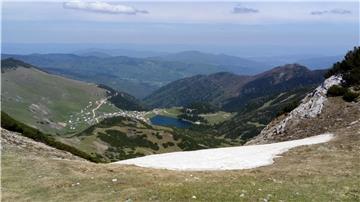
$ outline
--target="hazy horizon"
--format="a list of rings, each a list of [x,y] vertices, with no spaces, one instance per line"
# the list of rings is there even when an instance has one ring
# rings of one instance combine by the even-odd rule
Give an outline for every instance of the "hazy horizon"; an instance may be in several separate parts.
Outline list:
[[[280,48],[275,46],[251,47],[253,51],[241,50],[245,47],[230,47],[208,46],[202,46],[180,45],[179,44],[158,46],[160,45],[152,45],[144,46],[136,44],[64,44],[48,43],[44,44],[38,43],[36,44],[32,43],[28,44],[20,43],[3,43],[1,49],[1,54],[17,54],[21,55],[34,54],[49,54],[53,53],[68,54],[73,54],[84,51],[107,51],[118,50],[142,52],[149,52],[160,55],[170,54],[189,51],[198,51],[203,53],[232,55],[233,56],[248,58],[284,57],[292,57],[307,58],[316,57],[339,56],[343,56],[356,45],[345,48],[341,50],[325,52],[319,51],[309,51],[310,49],[303,47],[288,47],[285,52],[280,51],[274,53],[273,49]]]
[[[223,2],[159,2],[155,3],[147,2],[100,2],[90,3],[86,1],[46,2],[5,2],[3,3],[2,46],[2,53],[26,54],[33,53],[67,53],[90,48],[135,50],[142,51],[167,52],[171,53],[192,50],[218,54],[222,53],[232,55],[246,57],[258,57],[291,55],[330,56],[343,55],[359,43],[359,2],[349,2],[245,2],[241,3]]]

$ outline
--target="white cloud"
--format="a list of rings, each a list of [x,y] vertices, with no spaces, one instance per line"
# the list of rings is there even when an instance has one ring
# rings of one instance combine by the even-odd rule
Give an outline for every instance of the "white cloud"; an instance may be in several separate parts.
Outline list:
[[[243,7],[239,5],[238,5],[234,7],[232,13],[239,14],[246,14],[253,13],[257,13],[260,11],[257,9],[245,7]]]
[[[321,15],[328,14],[343,15],[351,14],[351,11],[350,10],[342,9],[337,8],[337,9],[328,10],[324,10],[314,11],[310,12],[311,15]]]
[[[146,14],[149,12],[145,10],[139,10],[133,7],[125,5],[117,4],[112,4],[105,2],[98,1],[94,2],[87,2],[76,0],[75,1],[71,1],[63,3],[63,7],[66,9],[71,9],[82,10],[92,12],[106,13],[113,14],[119,14],[136,15],[137,13],[141,13]]]

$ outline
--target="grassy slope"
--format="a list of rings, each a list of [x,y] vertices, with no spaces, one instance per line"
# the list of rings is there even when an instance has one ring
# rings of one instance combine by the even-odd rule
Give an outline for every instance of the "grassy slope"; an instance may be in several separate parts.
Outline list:
[[[4,112],[1,112],[1,128],[3,128],[7,130],[19,133],[23,136],[27,137],[35,141],[43,143],[51,147],[61,150],[69,152],[72,154],[87,160],[94,162],[99,162],[99,159],[93,157],[77,148],[71,146],[67,144],[65,144],[56,140],[54,136],[47,134],[45,134],[34,128],[28,126],[15,120]]]
[[[83,82],[72,80],[57,76],[48,74],[33,68],[24,68],[20,67],[15,70],[5,71],[2,75],[2,109],[17,120],[38,128],[45,132],[54,133],[65,133],[69,131],[69,127],[64,127],[64,123],[69,120],[71,114],[78,113],[88,105],[89,101],[93,102],[106,98],[106,91],[93,84],[88,84]],[[79,123],[79,126],[74,132],[84,129],[88,125],[85,123]],[[103,110],[109,111],[110,106]],[[33,104],[33,113],[30,109]],[[45,122],[47,120],[49,124],[39,122]]]
[[[89,128],[77,135],[70,138],[66,138],[60,139],[64,142],[73,145],[81,150],[93,155],[96,153],[101,156],[102,156],[104,161],[116,161],[122,159],[124,159],[156,153],[161,153],[175,151],[182,151],[176,144],[178,141],[174,140],[173,136],[170,131],[156,129],[147,124],[134,119],[118,117],[115,118],[107,119],[100,123]],[[161,144],[170,142],[174,143],[174,145],[166,148]]]
[[[74,161],[49,159],[37,155],[31,156],[9,150],[3,151],[2,166],[2,200],[7,201],[75,201],[124,201],[128,199],[135,201],[192,201],[195,195],[197,201],[263,201],[267,199],[271,201],[356,201],[360,200],[359,171],[360,164],[358,156],[360,149],[360,125],[353,124],[350,128],[341,129],[334,131],[337,137],[328,143],[297,148],[290,151],[276,161],[274,165],[250,170],[215,172],[182,172],[137,168],[139,167],[85,163]],[[114,183],[112,179],[118,179]]]
[[[146,116],[147,118],[151,118],[157,115],[168,116],[168,117],[177,118],[177,116],[181,114],[181,107],[174,107],[170,108],[165,108],[157,110],[157,112],[156,113],[152,111],[153,112],[148,113]]]
[[[226,112],[222,111],[219,111],[214,113],[200,114],[200,116],[201,116],[207,120],[210,125],[217,124],[221,123],[232,118],[235,114],[235,113]],[[156,113],[153,111],[152,111],[145,116],[145,117],[150,119],[151,118],[157,115],[159,115],[166,116],[174,118],[179,118],[177,117],[183,113],[181,111],[182,107],[171,107],[173,108],[168,108],[158,109]]]
[[[274,95],[268,96],[259,97],[254,99],[250,99],[245,107],[229,120],[219,124],[217,129],[219,134],[225,134],[226,137],[236,138],[241,137],[239,138],[243,140],[247,140],[259,134],[262,129],[286,107],[293,103],[299,102],[310,90],[312,88],[302,88]]]
[[[73,146],[95,157],[100,157],[104,163],[105,162],[116,161],[140,156],[177,151],[192,150],[207,148],[221,147],[230,145],[229,141],[223,138],[215,136],[209,132],[198,129],[188,130],[190,129],[175,129],[164,127],[158,127],[149,125],[141,121],[135,119],[120,117],[114,117],[102,121],[78,134],[70,137],[59,137],[58,139],[65,143]]]
[[[229,120],[233,117],[234,117],[236,113],[225,112],[223,111],[219,111],[215,113],[203,114],[201,114],[199,115],[206,119],[210,125],[219,124],[224,122],[225,121]]]

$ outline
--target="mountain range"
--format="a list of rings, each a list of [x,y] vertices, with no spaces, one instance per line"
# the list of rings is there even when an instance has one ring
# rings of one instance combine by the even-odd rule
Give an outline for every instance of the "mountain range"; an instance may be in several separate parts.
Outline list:
[[[209,103],[225,111],[236,112],[236,114],[233,118],[215,126],[217,133],[233,139],[239,138],[244,141],[255,136],[274,118],[285,109],[290,109],[294,106],[310,91],[323,81],[325,71],[321,70],[312,71],[303,66],[296,64],[290,64],[282,66],[276,67],[268,71],[252,76],[241,76],[229,73],[219,73],[208,75],[200,75],[175,81],[163,87],[144,99],[144,103],[151,107],[162,108],[160,107],[187,106],[197,102]]]
[[[208,75],[198,75],[172,82],[162,87],[144,99],[144,102],[151,107],[162,107],[185,106],[197,101],[203,102],[207,102],[230,111],[236,110],[236,107],[232,107],[238,103],[242,103],[241,106],[246,105],[245,101],[256,97],[284,92],[290,90],[307,86],[317,84],[323,80],[324,71],[312,71],[303,66],[296,64],[289,64],[282,66],[276,67],[268,71],[252,76],[246,76],[238,75],[226,72],[222,72]]]
[[[30,55],[3,55],[3,58],[11,57],[35,65],[48,72],[65,76],[71,78],[100,84],[104,84],[118,90],[129,93],[139,98],[144,97],[160,87],[172,81],[182,78],[199,74],[206,74],[218,72],[222,70],[219,66],[204,64],[187,64],[179,62],[172,62],[147,59],[126,57],[124,56],[108,57],[104,58],[91,56],[80,56],[72,54],[32,54]]]
[[[105,57],[109,57],[124,56],[138,58],[144,58],[153,57],[166,54],[168,54],[164,52],[148,51],[133,50],[129,49],[108,49],[94,48],[90,48],[88,49],[84,49],[73,52],[73,54],[75,54],[81,56],[88,56]]]
[[[184,63],[197,64],[209,64],[213,65],[218,66],[224,71],[233,73],[238,74],[242,74],[251,75],[262,72],[268,68],[270,68],[270,66],[263,63],[258,62],[248,59],[235,56],[232,56],[224,54],[217,54],[205,53],[198,51],[186,51],[182,52],[164,55],[163,56],[151,57],[151,59],[166,61],[175,61]]]
[[[88,49],[86,50],[78,51],[73,54],[36,54],[24,55],[2,54],[2,58],[12,57],[37,66],[45,71],[74,79],[106,85],[120,91],[128,93],[140,99],[150,95],[152,92],[169,83],[176,80],[201,74],[206,75],[221,72],[228,72],[241,75],[255,75],[272,68],[271,58],[264,60],[257,58],[245,58],[221,54],[213,54],[196,51],[187,51],[176,53],[157,53],[140,56],[128,54],[123,51],[109,51],[101,49]],[[315,67],[324,68],[328,68],[332,62],[335,62],[336,57],[318,57],[308,59],[300,60],[299,64],[307,64],[312,70]],[[296,61],[294,58],[285,61]],[[274,64],[280,64],[278,61]]]
[[[269,56],[245,57],[229,55],[223,53],[219,54],[209,53],[193,50],[171,53],[148,51],[144,51],[124,49],[106,49],[92,48],[90,49],[85,49],[73,52],[75,54],[81,56],[111,57],[116,56],[123,56],[139,58],[145,58],[168,61],[177,61],[187,63],[202,63],[220,65],[224,66],[224,70],[238,74],[254,74],[259,73],[274,66],[292,63],[297,63],[305,66],[312,70],[317,69],[328,69],[336,62],[342,59],[342,55],[322,56],[324,55],[291,55]]]
[[[249,60],[256,61],[262,63],[264,63],[271,66],[279,66],[284,64],[297,63],[305,66],[312,70],[321,69],[327,69],[331,68],[333,64],[342,59],[343,56],[341,55],[326,56],[320,55],[308,55],[304,54],[306,55],[292,55],[270,56],[264,56],[252,57],[248,57]]]
[[[230,122],[211,129],[212,133],[200,127],[183,130],[151,126],[137,119],[122,117],[112,117],[93,125],[80,133],[69,136],[48,135],[15,120],[1,112],[2,173],[3,199],[7,201],[32,200],[47,201],[55,199],[61,201],[71,200],[86,201],[99,200],[144,201],[187,201],[191,200],[220,201],[242,200],[247,201],[333,201],[358,201],[359,179],[358,165],[359,153],[360,110],[359,99],[346,103],[342,97],[329,94],[333,89],[346,88],[348,93],[359,95],[360,52],[358,48],[356,53],[347,54],[346,60],[338,63],[326,74],[328,78],[298,104],[280,114],[267,125],[252,121],[239,120],[231,125]],[[293,99],[297,96],[302,97],[309,91],[304,88],[314,81],[318,72],[312,72],[296,65],[287,65],[262,74],[263,82],[258,81],[251,86],[266,96],[271,94],[271,99],[257,107],[257,101],[243,109],[239,116],[248,110],[253,112],[253,117],[266,115],[278,106]],[[134,160],[144,162],[138,166],[101,163],[97,164],[92,162],[105,162],[173,151],[180,151],[165,157],[156,155],[150,163],[164,169],[166,164],[178,165],[181,170],[194,163],[200,165],[199,170],[209,169],[208,165],[215,165],[213,171],[199,172],[183,172],[160,169],[141,168],[150,161]],[[223,134],[237,134],[233,130],[242,124],[257,125],[265,128],[246,144],[265,144],[226,148],[240,143],[233,140],[228,142]],[[17,71],[36,70],[31,64],[9,60],[6,68],[2,69],[3,76]],[[19,85],[29,85],[28,91],[32,90],[33,74],[17,74],[19,80],[30,79],[30,83],[18,82]],[[275,92],[284,89],[282,84],[288,84],[295,88],[276,94],[271,93],[271,86],[277,86]],[[234,158],[245,170],[218,171],[232,168]],[[321,136],[328,138],[320,142],[311,141]],[[293,140],[310,136],[314,137],[288,142],[278,142],[286,140]],[[220,77],[225,74],[224,78],[233,78],[227,73],[218,73]],[[224,147],[215,150],[204,150],[204,148]],[[254,78],[241,87],[258,80]],[[200,150],[195,152],[180,152],[195,149]],[[249,167],[249,162],[254,163],[257,167]],[[293,144],[300,140],[305,144]],[[293,85],[295,81],[304,85]],[[247,132],[240,135],[246,136],[251,133]],[[252,96],[252,88],[247,88]],[[70,80],[62,80],[72,84]],[[271,158],[263,157],[271,154]],[[89,95],[84,92],[78,94]],[[219,163],[225,159],[226,163]],[[308,145],[295,148],[300,145]]]

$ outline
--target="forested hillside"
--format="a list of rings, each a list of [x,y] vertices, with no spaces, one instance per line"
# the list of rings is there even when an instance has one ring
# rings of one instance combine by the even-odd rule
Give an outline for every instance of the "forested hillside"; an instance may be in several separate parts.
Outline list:
[[[310,91],[323,81],[325,70],[311,71],[305,67],[297,64],[291,64],[277,67],[263,73],[253,76],[240,76],[228,73],[219,73],[206,76],[202,75],[187,78],[173,82],[161,88],[143,100],[145,103],[152,107],[191,106],[191,104],[198,102],[207,103],[218,107],[218,110],[223,110],[237,113],[232,119],[220,124],[216,126],[218,134],[224,135],[231,138],[239,138],[246,140],[258,134],[264,126],[279,114],[289,110],[298,104],[299,101]]]
[[[224,100],[237,96],[239,92],[243,85],[253,79],[249,76],[241,76],[225,72],[220,72],[222,73],[217,73],[206,76],[207,75],[199,75],[175,81],[161,88],[153,93],[149,96],[144,99],[144,101],[148,106],[153,107],[161,107],[184,106],[188,105],[194,102],[207,102],[213,104],[217,106],[221,106]]]

